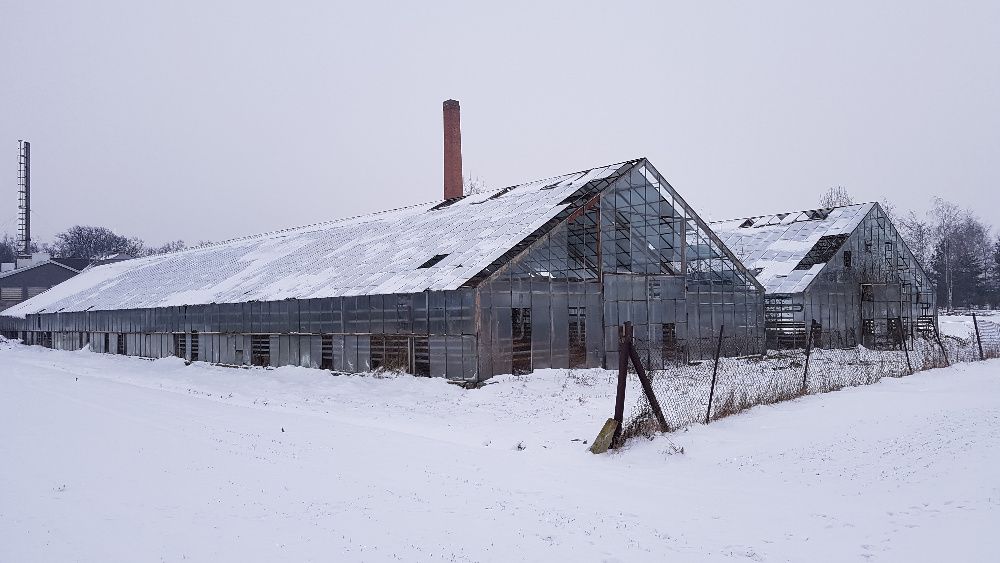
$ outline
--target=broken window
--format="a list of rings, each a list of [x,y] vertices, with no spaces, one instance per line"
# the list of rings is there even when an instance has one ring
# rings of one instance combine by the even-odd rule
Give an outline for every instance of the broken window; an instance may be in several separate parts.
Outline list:
[[[661,327],[662,345],[662,360],[665,362],[671,362],[679,359],[676,330],[676,324],[672,323],[663,323]]]
[[[525,374],[531,372],[531,337],[532,333],[531,320],[531,309],[514,307],[511,314],[512,328],[512,372],[515,374]]]
[[[251,335],[251,365],[262,366],[266,366],[270,365],[271,343],[269,335]]]
[[[843,264],[845,269],[852,269],[852,251],[843,251]]]
[[[648,291],[648,300],[658,300],[662,298],[662,289],[660,280],[654,278],[650,278],[647,285]]]
[[[430,268],[438,263],[448,256],[448,254],[438,254],[429,259],[418,267],[418,269]]]
[[[569,367],[573,368],[584,366],[586,363],[587,350],[586,349],[586,307],[569,307]]]
[[[181,358],[186,358],[187,339],[185,334],[173,334],[174,346],[174,355]]]
[[[191,361],[198,361],[200,354],[199,337],[197,331],[192,331],[191,336],[191,344],[190,348],[191,352]]]
[[[861,284],[861,300],[864,302],[874,302],[874,289],[872,284]]]
[[[333,339],[332,335],[321,335],[321,350],[320,369],[333,370]]]
[[[827,263],[834,256],[836,251],[841,247],[850,235],[848,234],[841,234],[837,235],[826,235],[821,237],[795,267],[796,270],[809,270],[813,265]]]
[[[467,197],[463,195],[455,198],[448,199],[436,205],[427,211],[433,211],[441,209],[449,206]]]
[[[413,337],[414,375],[421,376],[430,376],[430,365],[429,344],[428,337],[424,336]]]
[[[371,368],[375,370],[380,369],[392,371],[409,371],[409,338],[405,336],[395,335],[373,334],[370,338],[370,348]]]
[[[487,199],[491,200],[496,199],[500,197],[514,189],[517,186],[513,186],[511,187],[507,187],[488,197]]]

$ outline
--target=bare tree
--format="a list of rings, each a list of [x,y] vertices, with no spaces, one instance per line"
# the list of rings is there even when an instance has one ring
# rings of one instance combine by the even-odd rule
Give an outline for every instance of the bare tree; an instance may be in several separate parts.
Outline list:
[[[846,188],[838,185],[830,188],[820,197],[819,204],[821,208],[827,208],[851,205],[855,203],[853,199]]]
[[[18,244],[17,240],[5,233],[1,239],[0,237],[0,263],[7,263],[14,262],[18,253]]]
[[[81,226],[77,225],[57,234],[53,243],[48,249],[54,256],[63,257],[90,258],[100,258],[116,254],[125,254],[133,257],[142,255],[144,251],[144,244],[142,240],[136,237],[126,237],[115,233],[109,229],[104,227]]]
[[[471,174],[463,180],[464,193],[466,196],[490,191],[488,186],[479,176],[472,176]]]
[[[925,268],[929,267],[933,241],[932,227],[930,222],[910,210],[905,216],[901,215],[891,218],[903,240],[920,265]]]
[[[955,204],[938,197],[934,197],[930,214],[933,221],[932,229],[935,251],[938,256],[936,262],[940,280],[944,285],[944,292],[946,299],[946,306],[949,310],[953,307],[954,289],[954,271],[958,247],[956,235],[959,231],[961,212],[960,208]]]
[[[183,240],[178,240],[174,241],[169,241],[163,245],[158,247],[150,247],[145,249],[144,255],[155,255],[168,253],[183,250],[187,247]]]

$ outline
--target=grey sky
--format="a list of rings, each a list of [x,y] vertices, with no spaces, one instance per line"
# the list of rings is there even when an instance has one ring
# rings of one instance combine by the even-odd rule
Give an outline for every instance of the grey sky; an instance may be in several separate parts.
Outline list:
[[[462,102],[464,169],[494,188],[645,155],[702,214],[717,219],[815,207],[820,192],[831,185],[844,184],[859,201],[887,197],[901,207],[925,209],[932,194],[950,198],[1000,227],[1000,2],[756,2],[544,3],[479,3],[185,2],[61,2],[0,0],[0,231],[16,232],[16,139],[33,142],[33,232],[40,241],[73,224],[105,225],[156,244],[169,239],[221,239],[441,198],[441,101],[452,96]]]

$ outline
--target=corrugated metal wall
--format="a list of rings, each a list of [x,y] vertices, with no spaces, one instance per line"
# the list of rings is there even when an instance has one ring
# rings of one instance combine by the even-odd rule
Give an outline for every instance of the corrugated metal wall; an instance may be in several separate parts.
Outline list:
[[[381,347],[392,346],[396,354],[401,346],[409,359],[406,369],[414,371],[414,348],[427,347],[430,358],[430,375],[474,381],[478,373],[475,321],[475,293],[470,288],[456,291],[248,303],[199,305],[116,311],[95,311],[30,315],[25,319],[0,318],[0,330],[11,336],[24,338],[27,344],[43,344],[62,349],[78,349],[87,344],[94,352],[115,353],[120,350],[119,339],[124,340],[124,354],[155,358],[177,355],[175,336],[182,339],[184,358],[190,360],[197,349],[197,360],[226,364],[249,365],[253,362],[252,335],[267,336],[268,365],[321,366],[325,336],[331,360],[329,369],[345,372],[361,372],[372,370],[372,342]],[[385,349],[375,349],[376,357],[385,357]],[[372,335],[394,335],[394,339],[376,338]]]

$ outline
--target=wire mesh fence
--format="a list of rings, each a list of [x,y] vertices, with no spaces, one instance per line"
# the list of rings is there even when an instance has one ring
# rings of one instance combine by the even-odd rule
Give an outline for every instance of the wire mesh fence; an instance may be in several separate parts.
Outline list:
[[[687,361],[682,357],[664,356],[661,344],[633,337],[631,341],[662,411],[667,431],[674,431],[694,423],[706,423],[740,412],[753,406],[775,403],[804,395],[834,391],[848,387],[873,384],[886,377],[902,377],[920,371],[952,364],[1000,357],[1000,325],[978,321],[978,331],[965,338],[928,333],[913,334],[889,339],[889,346],[874,350],[863,346],[837,347],[830,344],[846,342],[854,335],[827,332],[810,334],[802,348],[769,350],[761,355],[759,343],[745,337],[726,334],[725,326],[714,342],[697,343],[698,347],[715,345],[707,361]],[[636,390],[641,395],[629,416],[625,417],[616,444],[641,435],[650,436],[660,429],[647,396]],[[628,377],[629,388],[638,389],[633,383],[635,374]],[[634,374],[637,370],[630,364],[627,369]]]

